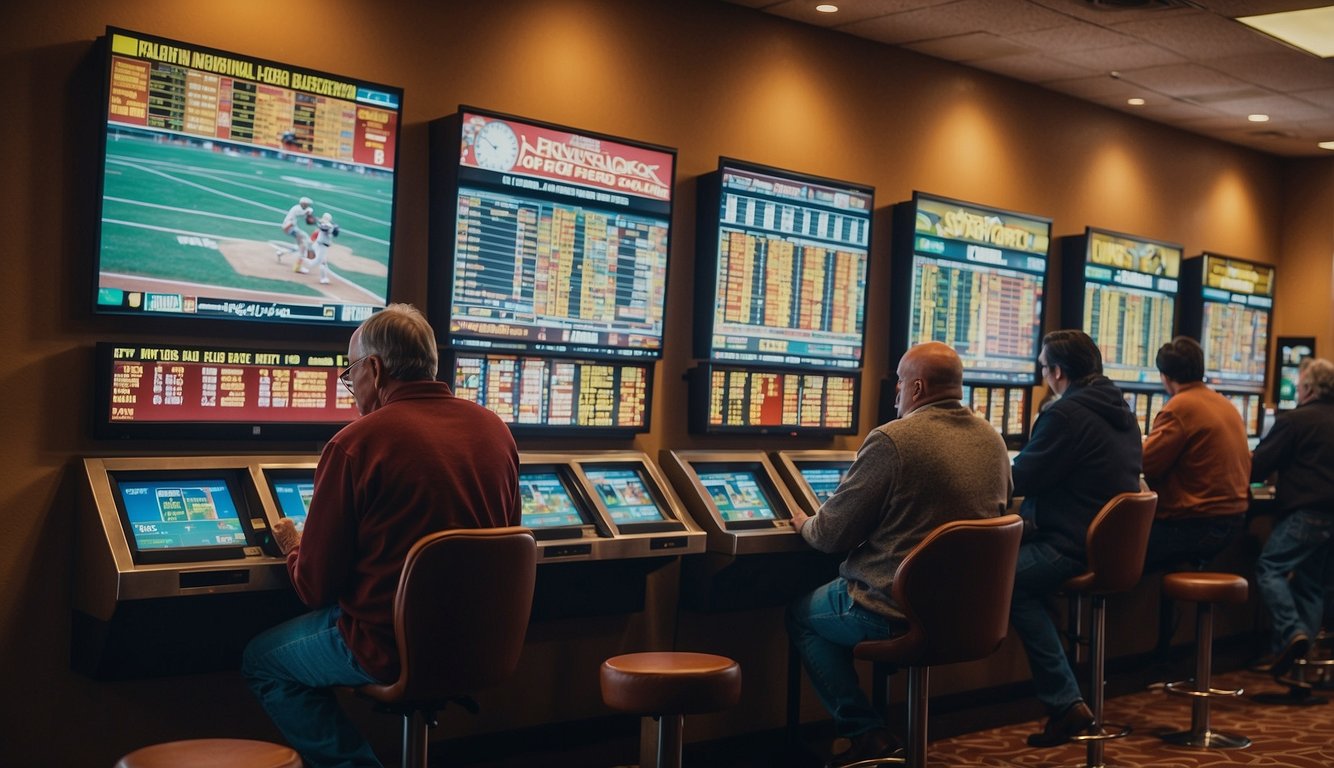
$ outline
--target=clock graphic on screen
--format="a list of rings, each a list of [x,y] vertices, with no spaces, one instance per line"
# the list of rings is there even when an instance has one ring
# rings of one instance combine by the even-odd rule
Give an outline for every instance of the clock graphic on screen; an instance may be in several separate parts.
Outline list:
[[[508,171],[514,166],[519,154],[519,141],[513,130],[507,123],[500,121],[493,121],[487,123],[480,128],[474,141],[474,155],[478,166],[489,170]]]

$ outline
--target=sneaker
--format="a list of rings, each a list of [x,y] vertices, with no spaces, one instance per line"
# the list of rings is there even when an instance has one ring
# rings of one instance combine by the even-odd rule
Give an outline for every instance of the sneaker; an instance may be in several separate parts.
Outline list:
[[[326,284],[326,285],[331,283],[330,279],[327,277],[322,277],[319,281],[320,284]]]
[[[1084,701],[1078,700],[1059,713],[1051,716],[1040,733],[1030,734],[1025,741],[1030,747],[1041,748],[1057,746],[1069,742],[1072,737],[1088,730],[1094,723],[1094,717]]]
[[[1289,672],[1299,659],[1304,658],[1309,650],[1311,644],[1308,635],[1299,631],[1292,635],[1285,646],[1279,653],[1270,668],[1269,674],[1276,679],[1282,678]]]
[[[824,768],[842,768],[862,761],[899,756],[903,755],[903,748],[896,738],[883,729],[877,728],[851,737],[851,744],[847,749],[832,756]]]

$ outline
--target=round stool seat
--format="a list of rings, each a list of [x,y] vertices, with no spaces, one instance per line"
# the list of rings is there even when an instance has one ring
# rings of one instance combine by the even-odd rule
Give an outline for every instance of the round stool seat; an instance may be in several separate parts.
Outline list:
[[[1175,600],[1198,602],[1221,603],[1244,603],[1248,597],[1248,581],[1243,577],[1235,574],[1211,572],[1192,572],[1188,571],[1165,574],[1162,581],[1162,591],[1165,596]]]
[[[141,748],[125,756],[117,763],[116,768],[181,768],[185,766],[192,768],[301,768],[302,762],[296,752],[287,747],[262,741],[238,739],[198,739],[170,742]]]
[[[733,659],[717,655],[687,652],[644,652],[615,656],[603,662],[601,669],[601,689],[604,702],[614,709],[645,715],[676,714],[693,714],[719,711],[735,705],[739,699],[741,687],[740,667]]]

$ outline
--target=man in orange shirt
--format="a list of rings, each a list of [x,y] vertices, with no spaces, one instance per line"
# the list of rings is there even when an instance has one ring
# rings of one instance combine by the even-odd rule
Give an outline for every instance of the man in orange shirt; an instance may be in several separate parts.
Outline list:
[[[1170,399],[1156,417],[1143,446],[1143,469],[1146,482],[1160,497],[1146,555],[1145,570],[1161,569],[1185,561],[1201,561],[1213,558],[1241,530],[1248,503],[1250,456],[1245,428],[1236,406],[1204,384],[1203,350],[1194,339],[1180,335],[1159,349],[1155,362]]]

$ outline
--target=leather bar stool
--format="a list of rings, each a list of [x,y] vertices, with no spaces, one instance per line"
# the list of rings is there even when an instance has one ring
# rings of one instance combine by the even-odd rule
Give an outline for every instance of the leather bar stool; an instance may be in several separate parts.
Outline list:
[[[244,768],[301,768],[302,762],[296,752],[287,747],[262,741],[239,739],[196,739],[165,743],[143,747],[125,756],[116,764],[116,768]]]
[[[1224,690],[1211,688],[1211,674],[1213,627],[1213,604],[1218,603],[1244,603],[1248,596],[1248,581],[1239,575],[1210,572],[1174,572],[1163,576],[1162,589],[1164,596],[1173,600],[1197,603],[1196,649],[1196,669],[1194,679],[1168,683],[1164,689],[1170,694],[1192,697],[1192,717],[1190,730],[1163,735],[1163,740],[1178,746],[1218,749],[1240,749],[1250,745],[1250,739],[1244,736],[1215,732],[1210,727],[1210,699],[1217,696],[1240,696],[1244,689]]]
[[[642,652],[616,656],[606,660],[601,667],[601,691],[604,702],[611,708],[658,719],[657,768],[681,768],[684,715],[719,711],[734,706],[740,698],[741,674],[739,665],[732,659],[717,655],[686,652]]]
[[[1132,729],[1128,726],[1107,724],[1103,721],[1106,606],[1106,595],[1132,590],[1142,576],[1148,539],[1157,503],[1157,494],[1152,492],[1121,493],[1107,502],[1090,524],[1086,536],[1087,571],[1064,582],[1063,588],[1066,594],[1089,595],[1091,608],[1090,637],[1089,641],[1091,674],[1090,703],[1094,721],[1089,733],[1074,736],[1072,740],[1085,742],[1087,750],[1086,768],[1103,768],[1105,741],[1127,736]]]

